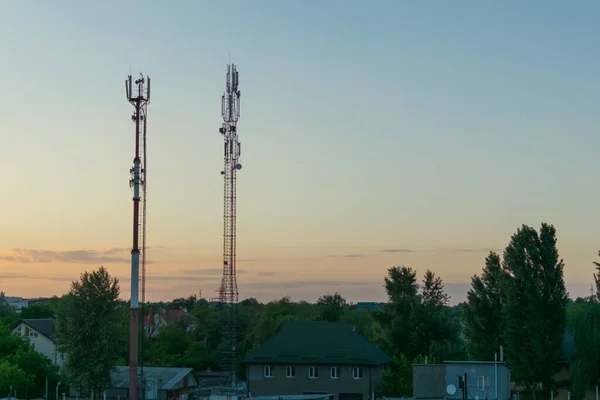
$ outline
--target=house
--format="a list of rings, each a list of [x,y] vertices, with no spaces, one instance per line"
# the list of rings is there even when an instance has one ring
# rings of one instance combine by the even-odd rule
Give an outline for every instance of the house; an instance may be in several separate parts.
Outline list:
[[[184,310],[168,310],[162,309],[158,312],[149,314],[147,319],[144,322],[144,331],[149,338],[155,338],[159,333],[161,328],[179,319],[189,319],[190,324],[188,328],[190,330],[194,329],[197,325],[196,320]]]
[[[147,400],[166,400],[173,399],[186,400],[190,391],[198,386],[194,373],[193,368],[144,367],[143,370],[145,385],[145,393],[141,393],[138,397]],[[128,398],[129,386],[129,366],[119,366],[111,373],[112,388],[107,388],[106,393],[107,397],[124,399]],[[144,387],[140,379],[138,385],[141,391]],[[138,377],[141,377],[142,370],[138,366]],[[76,396],[76,392],[71,394]]]
[[[277,332],[260,347],[246,356],[242,361],[247,373],[247,389],[250,396],[307,395],[327,394],[336,395],[339,400],[367,400],[371,398],[390,358],[359,334],[351,323],[308,322],[283,322]]]
[[[462,400],[466,388],[467,399],[496,400],[509,400],[511,396],[510,369],[504,362],[498,361],[447,361],[442,364],[413,364],[413,399],[435,399]]]
[[[46,319],[22,319],[13,330],[14,334],[25,337],[32,343],[36,351],[45,355],[55,364],[61,367],[64,363],[64,357],[57,351],[56,344],[56,339],[54,325],[54,321],[48,318]]]

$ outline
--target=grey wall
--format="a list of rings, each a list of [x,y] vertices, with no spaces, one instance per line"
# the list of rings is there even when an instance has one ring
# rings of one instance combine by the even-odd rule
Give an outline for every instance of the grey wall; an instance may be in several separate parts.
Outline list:
[[[247,367],[247,380],[248,390],[253,396],[274,395],[290,395],[303,394],[307,392],[322,392],[334,394],[345,393],[361,393],[364,400],[370,399],[372,393],[376,388],[376,384],[381,383],[381,377],[385,369],[384,365],[372,367],[363,366],[363,379],[353,379],[352,372],[353,366],[340,366],[341,377],[335,380],[330,377],[330,365],[319,365],[319,378],[309,378],[309,365],[295,365],[296,371],[296,378],[286,378],[286,365],[272,365],[272,377],[264,377],[264,365],[252,365]]]
[[[510,397],[510,372],[508,368],[505,364],[492,362],[486,363],[466,363],[446,363],[446,385],[452,384],[457,387],[457,391],[453,396],[447,395],[447,399],[462,399],[462,390],[458,390],[458,377],[463,375],[466,371],[467,375],[468,387],[468,399],[476,399],[478,395],[480,400],[508,400]],[[489,387],[484,390],[479,390],[477,386],[478,376],[485,376],[489,377]],[[498,382],[496,382],[495,371],[495,365],[497,365],[498,375]],[[498,385],[498,396],[496,399],[496,385]]]
[[[413,368],[413,398],[418,399],[434,399],[444,397],[446,390],[446,365],[442,364],[416,364],[412,366]]]

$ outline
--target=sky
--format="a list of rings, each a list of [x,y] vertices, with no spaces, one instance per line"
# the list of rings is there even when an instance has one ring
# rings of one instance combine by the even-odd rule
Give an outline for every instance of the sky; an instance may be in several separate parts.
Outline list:
[[[134,154],[133,108],[125,98],[124,79],[142,72],[152,77],[152,97],[148,112],[148,244],[147,300],[158,301],[195,294],[214,299],[222,269],[222,146],[220,104],[228,61],[236,63],[240,75],[241,117],[238,126],[243,168],[238,175],[238,281],[241,298],[255,297],[264,302],[289,295],[292,299],[314,301],[322,294],[339,292],[350,301],[384,301],[383,280],[389,267],[402,264],[414,268],[420,277],[429,268],[443,279],[453,303],[464,300],[472,276],[480,272],[488,251],[501,251],[522,223],[537,227],[544,221],[557,227],[559,252],[565,261],[565,279],[572,297],[588,294],[600,243],[598,239],[600,88],[600,3],[596,1],[426,1],[282,0],[80,2],[76,1],[7,0],[0,3],[0,211],[0,289],[12,296],[34,297],[64,294],[83,271],[104,266],[121,281],[123,298],[129,297],[132,199],[128,181]]]

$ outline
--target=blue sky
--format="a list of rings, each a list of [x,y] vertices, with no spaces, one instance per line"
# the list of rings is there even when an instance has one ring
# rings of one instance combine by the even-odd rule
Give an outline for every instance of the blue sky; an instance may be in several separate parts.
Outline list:
[[[220,267],[222,225],[220,103],[228,57],[239,66],[242,110],[239,126],[243,166],[238,185],[239,259],[255,260],[241,269],[271,275],[242,278],[240,283],[267,285],[247,294],[312,298],[331,288],[356,299],[383,296],[381,286],[371,291],[352,285],[314,289],[309,282],[345,280],[381,282],[387,267],[405,263],[423,272],[429,267],[449,283],[464,284],[481,269],[488,248],[502,249],[521,223],[537,226],[544,220],[556,225],[568,283],[588,285],[599,244],[597,238],[598,169],[600,84],[599,27],[600,3],[593,1],[562,2],[400,1],[279,1],[76,2],[4,2],[0,16],[0,139],[0,168],[4,173],[5,196],[0,199],[3,222],[12,229],[0,231],[0,248],[55,251],[93,250],[130,247],[131,197],[127,182],[133,156],[133,128],[123,86],[127,74],[143,72],[152,76],[152,102],[149,107],[149,243],[162,246],[148,253],[156,262],[148,274],[178,276],[188,269],[209,270]],[[56,276],[55,292],[67,290],[69,278],[98,265],[70,265],[64,260],[47,273],[47,265],[30,263],[27,277],[0,279],[22,293],[32,288],[30,278]],[[181,280],[156,292],[158,298],[203,287],[211,291],[215,282]],[[107,265],[116,275],[127,277],[127,262]],[[286,293],[283,282],[307,281],[306,287]],[[20,264],[7,262],[5,268],[22,271]],[[385,249],[409,249],[415,252],[380,252]]]

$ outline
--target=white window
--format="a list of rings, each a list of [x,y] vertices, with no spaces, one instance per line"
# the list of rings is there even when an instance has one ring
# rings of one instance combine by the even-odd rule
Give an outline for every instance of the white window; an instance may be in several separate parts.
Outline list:
[[[362,379],[363,377],[363,368],[361,367],[354,367],[353,370],[353,379]]]
[[[267,377],[272,377],[272,367],[268,365],[264,367],[264,376]]]
[[[310,366],[309,369],[309,378],[318,378],[318,367],[314,366]]]
[[[286,377],[289,378],[294,378],[295,376],[295,367],[293,366],[287,366],[286,369]]]
[[[477,386],[479,391],[484,391],[488,389],[490,385],[489,378],[490,377],[484,376],[480,376],[478,377]]]
[[[340,377],[340,368],[338,367],[331,367],[330,376],[333,379],[339,379]]]

